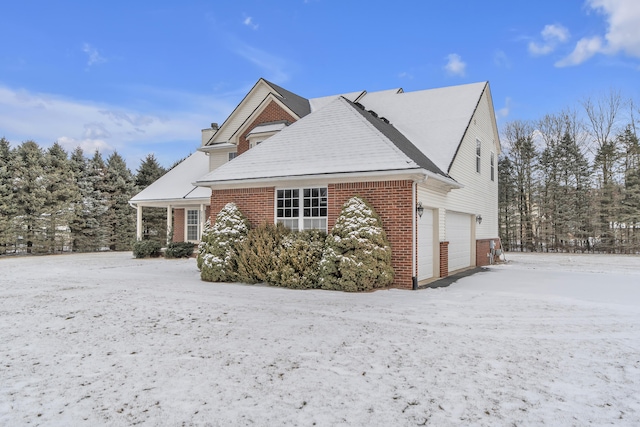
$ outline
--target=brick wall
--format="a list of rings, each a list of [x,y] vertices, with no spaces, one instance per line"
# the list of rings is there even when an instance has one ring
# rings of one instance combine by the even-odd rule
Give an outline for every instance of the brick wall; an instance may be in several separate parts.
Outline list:
[[[281,107],[280,105],[273,101],[271,101],[249,126],[244,133],[240,136],[237,151],[239,155],[245,152],[249,149],[249,143],[246,135],[257,126],[264,123],[285,120],[294,123],[297,119],[292,116]]]
[[[488,255],[490,252],[490,241],[493,240],[496,246],[495,247],[496,249],[501,248],[501,243],[499,238],[495,238],[493,239],[480,239],[476,240],[476,266],[483,266],[489,264],[489,259]]]
[[[230,202],[234,202],[249,221],[252,227],[256,227],[265,221],[274,223],[274,207],[275,187],[267,187],[265,188],[253,188],[222,190],[213,190],[211,197],[211,205],[210,209],[211,215],[211,222],[213,223],[217,215],[224,206]]]
[[[439,243],[440,249],[440,277],[444,278],[448,276],[448,249],[449,241],[443,241]]]
[[[392,249],[392,265],[395,272],[394,287],[412,289],[412,223],[413,219],[412,198],[412,181],[408,180],[394,181],[332,184],[328,185],[328,230],[333,227],[344,203],[353,196],[360,196],[370,203],[381,219]]]
[[[185,232],[184,228],[185,220],[185,209],[173,209],[173,242],[185,242]]]

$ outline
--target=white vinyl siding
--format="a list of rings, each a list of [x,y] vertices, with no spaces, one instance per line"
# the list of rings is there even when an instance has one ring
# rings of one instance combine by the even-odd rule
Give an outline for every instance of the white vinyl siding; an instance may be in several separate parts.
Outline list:
[[[434,211],[431,209],[425,208],[422,217],[417,217],[418,227],[418,242],[417,246],[418,254],[418,279],[419,281],[428,279],[434,277]]]
[[[494,181],[491,181],[490,168],[486,166],[477,174],[476,169],[476,140],[480,140],[483,145],[482,150],[495,152],[496,157],[499,153],[498,136],[492,124],[489,96],[485,91],[460,146],[457,154],[448,172],[455,180],[463,184],[464,188],[450,191],[446,196],[446,200],[442,205],[430,203],[434,206],[443,206],[448,210],[467,213],[471,215],[482,215],[483,221],[475,227],[476,231],[475,235],[476,239],[494,238],[498,236],[497,218],[498,214],[498,169],[497,158],[494,170]]]

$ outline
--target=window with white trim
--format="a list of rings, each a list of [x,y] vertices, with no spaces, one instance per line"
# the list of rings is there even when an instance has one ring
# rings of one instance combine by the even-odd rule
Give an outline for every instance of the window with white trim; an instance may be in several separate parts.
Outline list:
[[[479,173],[480,173],[481,165],[481,143],[479,139],[476,139],[476,172]]]
[[[495,157],[493,152],[491,152],[490,155],[490,175],[491,181],[494,181],[495,171]]]
[[[199,237],[199,210],[186,210],[186,241],[197,241]]]
[[[237,157],[237,152],[229,152],[228,155],[228,160],[230,161]]]
[[[292,230],[302,230],[317,229],[327,231],[327,187],[316,187],[314,188],[278,189],[276,192],[276,222],[284,224],[288,228]]]

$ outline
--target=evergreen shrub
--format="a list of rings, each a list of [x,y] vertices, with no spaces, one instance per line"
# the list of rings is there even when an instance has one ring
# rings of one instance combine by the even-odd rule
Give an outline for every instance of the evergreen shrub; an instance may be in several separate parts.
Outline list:
[[[351,292],[364,291],[389,286],[393,281],[394,274],[391,264],[391,249],[380,219],[371,206],[364,199],[354,196],[345,203],[335,225],[327,237],[320,265],[320,276],[319,283],[322,289],[339,290]]]
[[[294,232],[286,235],[282,238],[280,246],[273,252],[273,269],[268,276],[268,281],[271,285],[296,289],[319,288],[319,263],[322,257],[326,237],[326,233],[318,230],[309,230],[300,232]]]
[[[239,246],[238,255],[238,277],[240,281],[248,283],[254,283],[267,282],[270,274],[274,269],[274,253],[281,243],[282,238],[291,232],[282,224],[263,223],[263,224],[249,231],[245,240]]]
[[[134,257],[136,258],[159,257],[161,254],[161,245],[158,241],[144,240],[142,241],[137,241],[132,244]]]
[[[234,203],[228,203],[219,212],[213,225],[207,222],[204,228],[197,261],[197,265],[201,272],[201,279],[206,281],[217,282],[227,281],[232,282],[238,279],[238,247],[245,239],[249,230],[249,222]]]
[[[191,242],[172,242],[167,245],[164,254],[165,258],[188,258],[192,256],[194,249],[196,245]]]

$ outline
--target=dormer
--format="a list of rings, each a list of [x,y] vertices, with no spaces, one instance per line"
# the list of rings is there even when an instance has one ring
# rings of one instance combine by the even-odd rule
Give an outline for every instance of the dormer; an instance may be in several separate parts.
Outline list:
[[[274,135],[283,129],[291,123],[285,120],[279,120],[281,121],[269,122],[265,123],[255,126],[252,130],[247,133],[246,138],[249,143],[249,148],[252,148],[259,144],[266,139]]]

